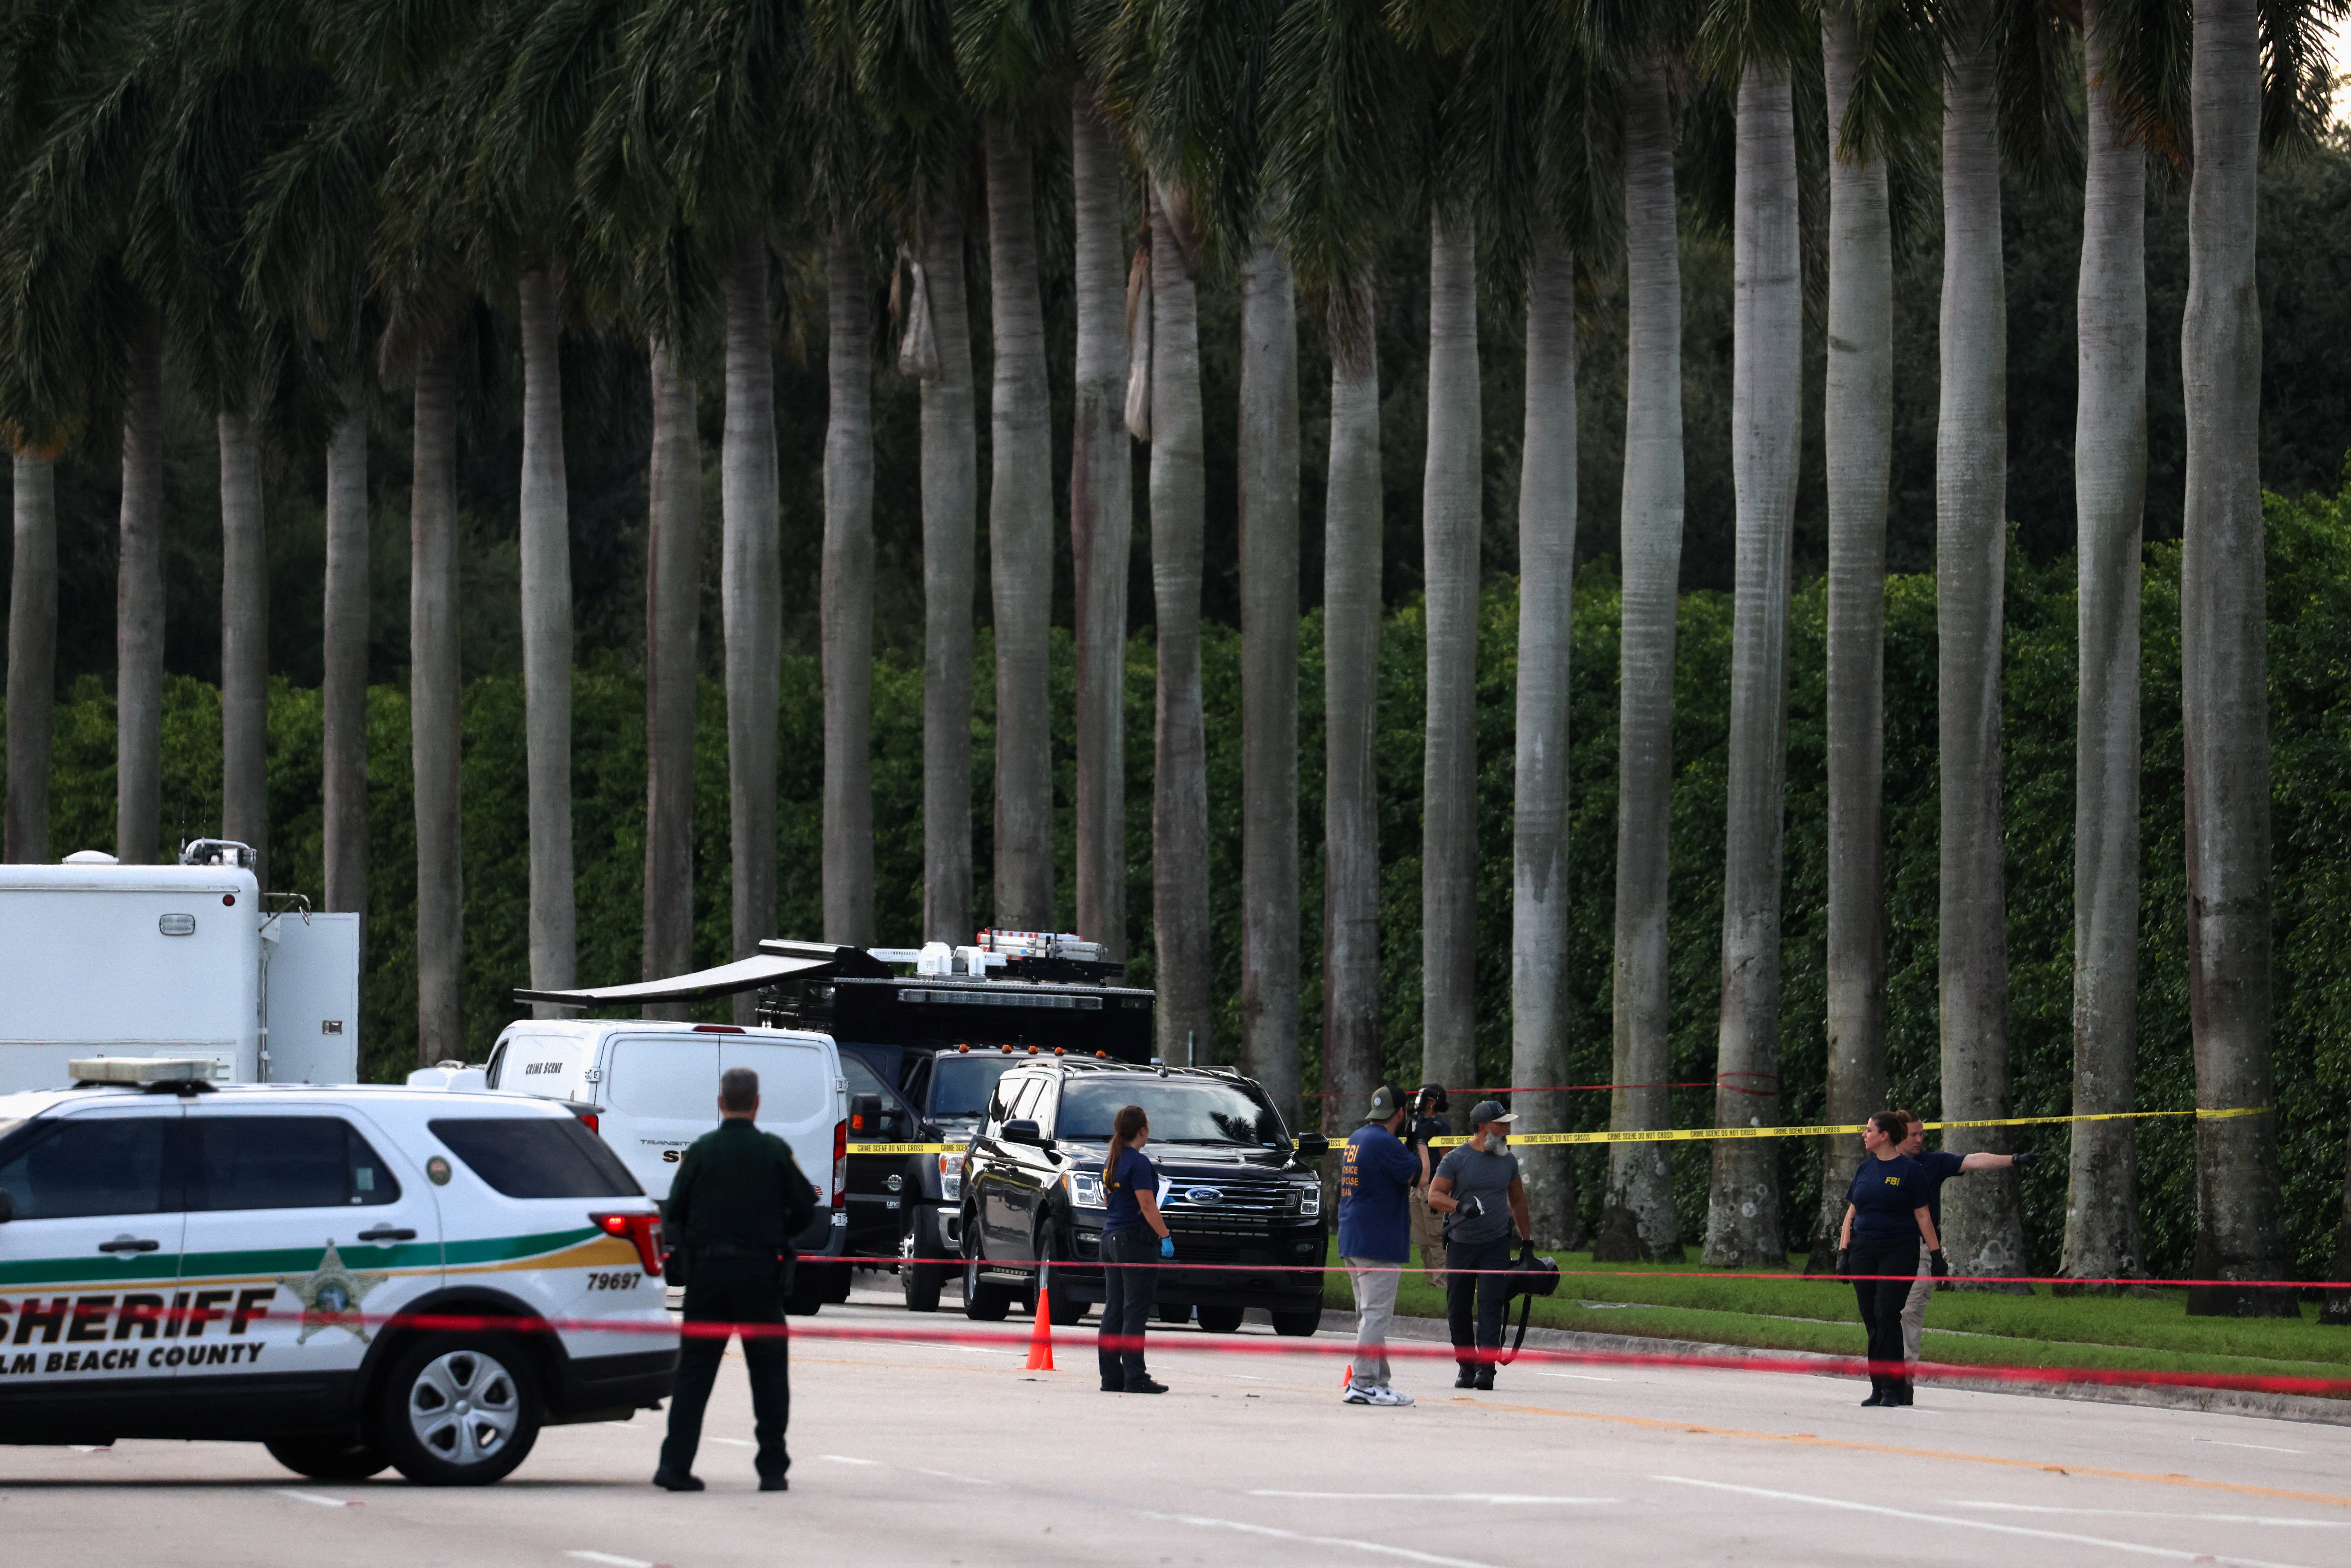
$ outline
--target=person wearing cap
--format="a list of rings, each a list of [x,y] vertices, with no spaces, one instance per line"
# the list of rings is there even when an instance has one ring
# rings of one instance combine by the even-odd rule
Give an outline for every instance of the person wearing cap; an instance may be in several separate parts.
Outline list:
[[[1941,1223],[1939,1199],[1940,1188],[1947,1180],[1980,1171],[2026,1167],[2037,1157],[2032,1153],[2005,1154],[1978,1151],[1962,1155],[1945,1150],[1928,1151],[1924,1147],[1924,1123],[1917,1113],[1904,1107],[1896,1112],[1907,1124],[1907,1135],[1897,1151],[1918,1165],[1923,1172],[1927,1207],[1938,1233]],[[1914,1369],[1922,1354],[1924,1312],[1935,1291],[1936,1280],[1928,1260],[1922,1259],[1900,1314],[1906,1368]],[[1914,1398],[1915,1369],[1896,1385],[1894,1396],[1897,1404],[1909,1406]]]
[[[1406,1196],[1429,1179],[1428,1155],[1424,1144],[1416,1157],[1397,1136],[1411,1111],[1394,1084],[1382,1084],[1375,1092],[1363,1124],[1346,1141],[1339,1183],[1339,1253],[1349,1273],[1358,1315],[1356,1351],[1343,1396],[1347,1404],[1394,1406],[1412,1405],[1412,1397],[1392,1387],[1384,1345],[1385,1331],[1393,1316],[1400,1276],[1410,1259]]]
[[[1486,1099],[1471,1111],[1469,1142],[1447,1150],[1429,1186],[1429,1207],[1447,1217],[1447,1299],[1449,1331],[1458,1366],[1456,1387],[1491,1390],[1495,1385],[1495,1355],[1501,1344],[1513,1229],[1520,1241],[1531,1240],[1531,1218],[1518,1161],[1506,1148],[1509,1125],[1516,1117],[1499,1102]]]

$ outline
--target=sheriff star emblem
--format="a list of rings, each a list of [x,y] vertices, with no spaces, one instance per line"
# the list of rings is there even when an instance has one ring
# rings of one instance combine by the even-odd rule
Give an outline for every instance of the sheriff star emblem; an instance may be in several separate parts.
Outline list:
[[[332,1328],[345,1328],[363,1343],[371,1338],[359,1309],[366,1295],[390,1277],[383,1273],[354,1273],[344,1267],[334,1243],[329,1239],[315,1273],[278,1278],[277,1283],[293,1292],[303,1306],[302,1321],[296,1343],[304,1343],[315,1333]]]

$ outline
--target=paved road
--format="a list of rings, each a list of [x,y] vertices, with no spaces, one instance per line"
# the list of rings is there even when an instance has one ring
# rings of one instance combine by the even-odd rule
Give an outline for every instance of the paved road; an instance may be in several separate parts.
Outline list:
[[[1025,1321],[987,1344],[797,1340],[790,1493],[754,1490],[747,1385],[730,1362],[698,1466],[711,1490],[674,1497],[649,1488],[660,1419],[549,1430],[514,1479],[481,1491],[428,1491],[397,1480],[332,1486],[289,1476],[253,1445],[126,1442],[110,1450],[0,1449],[0,1558],[13,1568],[70,1564],[510,1564],[534,1568],[852,1563],[1126,1565],[1471,1564],[1511,1568],[1593,1561],[1839,1564],[2099,1564],[2143,1560],[2333,1567],[2351,1562],[2351,1427],[1927,1389],[1913,1410],[1859,1409],[1860,1385],[1810,1376],[1641,1368],[1504,1369],[1496,1393],[1457,1396],[1446,1364],[1405,1363],[1397,1381],[1422,1397],[1410,1410],[1343,1406],[1336,1358],[1236,1354],[1233,1339],[1155,1332],[1151,1364],[1173,1392],[1155,1398],[1101,1394],[1092,1370],[1091,1328],[1061,1333],[1059,1373],[1024,1372]],[[863,1291],[816,1322],[882,1332],[975,1329],[955,1311],[917,1319]]]

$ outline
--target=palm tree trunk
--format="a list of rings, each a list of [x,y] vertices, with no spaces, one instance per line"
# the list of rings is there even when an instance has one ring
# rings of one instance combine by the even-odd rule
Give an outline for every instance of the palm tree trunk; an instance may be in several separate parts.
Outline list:
[[[1892,431],[1892,250],[1887,170],[1883,157],[1838,158],[1831,161],[1824,434],[1829,556],[1826,655],[1828,833],[1826,949],[1825,1118],[1831,1124],[1854,1125],[1885,1106],[1886,1026],[1883,803],[1886,532]],[[1813,1226],[1813,1254],[1824,1270],[1835,1251],[1848,1179],[1865,1153],[1855,1135],[1822,1139],[1821,1203]],[[1824,13],[1823,47],[1829,126],[1843,125],[1862,65],[1850,5],[1838,5]]]
[[[567,479],[561,397],[559,282],[547,268],[536,268],[519,278],[518,295],[525,385],[519,518],[522,624],[526,695],[526,746],[529,823],[529,957],[532,987],[543,989],[569,988],[575,980],[576,918],[571,820],[570,753],[573,633]],[[558,1017],[554,1009],[540,1007],[536,1016]]]
[[[266,595],[267,566],[258,444],[248,416],[223,412],[216,420],[219,444],[223,554],[222,608],[223,836],[254,849],[256,878],[267,887],[266,710],[267,686]]]
[[[1780,1113],[1778,1051],[1782,853],[1787,740],[1789,571],[1800,444],[1802,319],[1792,97],[1786,69],[1753,62],[1742,75],[1737,99],[1732,454],[1736,504],[1736,559],[1716,1115],[1718,1127],[1774,1125]],[[1703,1257],[1709,1266],[1785,1268],[1777,1146],[1761,1139],[1731,1139],[1713,1145],[1708,1216]]]
[[[999,121],[991,121],[985,133],[994,359],[989,521],[997,687],[994,927],[1048,930],[1053,925],[1053,809],[1048,695],[1048,647],[1052,584],[1050,410],[1038,262],[1031,152],[1028,139]]]
[[[1680,362],[1681,312],[1671,110],[1665,63],[1653,57],[1635,71],[1627,86],[1624,150],[1626,213],[1627,397],[1620,539],[1622,586],[1618,832],[1614,932],[1614,1082],[1610,1120],[1614,1130],[1659,1129],[1668,1125],[1669,1009],[1667,935],[1674,655],[1684,494]],[[1666,1145],[1634,1143],[1611,1145],[1606,1207],[1633,1212],[1644,1251],[1660,1260],[1681,1256]]]
[[[1943,128],[1945,255],[1937,466],[1938,694],[1940,775],[1939,1009],[1942,1114],[1954,1120],[2008,1116],[2007,1010],[2000,726],[2005,544],[2005,327],[1995,68],[1988,0],[1969,0],[1953,19]],[[1941,1231],[1955,1274],[2011,1274],[2022,1264],[2021,1222],[2012,1173],[1987,1172],[1945,1190]],[[1951,1152],[2003,1151],[2004,1129],[1954,1129],[1943,1141]]]
[[[1427,442],[1423,508],[1427,648],[1422,883],[1424,1081],[1451,1086],[1474,1084],[1475,1079],[1476,784],[1475,718],[1482,450],[1476,313],[1477,265],[1474,233],[1468,224],[1437,216],[1431,225]]]
[[[133,308],[126,350],[122,473],[117,595],[118,727],[116,855],[124,863],[151,864],[158,860],[161,809],[161,720],[164,620],[162,533],[164,420],[160,317],[144,305]]]
[[[1527,289],[1526,384],[1519,517],[1520,594],[1513,845],[1511,1083],[1531,1087],[1560,1083],[1566,1070],[1569,926],[1568,841],[1569,687],[1578,462],[1573,257],[1560,247],[1542,246],[1533,256]],[[1525,1148],[1520,1155],[1536,1242],[1561,1247],[1580,1239],[1573,1168],[1563,1146]],[[1517,1096],[1519,1133],[1564,1131],[1567,1113],[1562,1094]]]
[[[1162,193],[1155,193],[1151,212],[1154,331],[1151,378],[1150,522],[1156,649],[1154,801],[1154,914],[1158,1055],[1172,1065],[1211,1061],[1207,811],[1201,662],[1201,613],[1205,505],[1205,444],[1196,287]]]
[[[2351,1137],[2346,1137],[2346,1169],[2342,1206],[2329,1278],[2337,1281],[2351,1279]],[[2323,1293],[2318,1322],[2331,1326],[2351,1326],[2351,1289],[2336,1289]]]
[[[1105,946],[1105,956],[1123,963],[1125,954],[1123,710],[1128,568],[1132,527],[1132,453],[1123,414],[1128,355],[1123,311],[1125,272],[1119,193],[1123,171],[1109,124],[1092,102],[1092,89],[1081,84],[1075,90],[1072,112],[1072,167],[1075,194],[1075,387],[1070,497],[1076,622],[1076,930]]]
[[[2181,340],[2188,447],[2182,563],[2182,654],[2191,1024],[2199,1109],[2234,1111],[2272,1107],[2271,874],[2265,632],[2265,564],[2258,443],[2262,336],[2255,268],[2257,153],[2262,75],[2258,8],[2252,0],[2209,0],[2195,12],[2192,77],[2194,168],[2189,210],[2190,275]],[[2198,1278],[2208,1280],[2283,1278],[2276,1115],[2198,1118]],[[2294,1315],[2294,1294],[2218,1285],[2191,1289],[2188,1311],[2199,1314]]]
[[[1357,291],[1352,313],[1331,310],[1332,385],[1323,571],[1326,753],[1324,886],[1323,1127],[1337,1137],[1357,1126],[1379,1077],[1379,808],[1375,778],[1383,521],[1374,290],[1367,285]]]
[[[1299,434],[1296,309],[1290,262],[1273,244],[1260,237],[1243,264],[1238,446],[1243,731],[1242,1046],[1244,1064],[1294,1125],[1299,1088],[1299,1003],[1298,682],[1299,676]]]
[[[872,528],[872,328],[863,272],[849,231],[836,227],[828,246],[830,412],[824,454],[825,524],[820,578],[820,635],[824,694],[823,919],[824,940],[862,946],[873,941],[874,890],[871,768],[871,708],[873,548]]]
[[[418,358],[413,392],[410,630],[413,788],[415,825],[419,1066],[465,1057],[460,985],[463,948],[461,833],[461,695],[455,488],[458,348],[446,333]]]
[[[961,204],[951,198],[939,203],[925,226],[925,253],[928,302],[940,359],[939,374],[922,383],[920,435],[925,626],[924,765],[925,812],[924,937],[964,944],[972,937],[971,735],[977,517],[977,444]]]
[[[647,626],[645,661],[647,779],[643,901],[643,978],[663,978],[691,969],[694,904],[692,815],[698,614],[700,476],[695,391],[666,340],[657,335],[650,342],[653,429],[648,474]],[[643,1009],[648,1018],[683,1018],[683,1004],[655,1004]]]
[[[737,958],[756,955],[760,938],[775,934],[777,891],[777,775],[781,602],[778,472],[766,241],[757,231],[743,240],[721,281],[726,325],[726,404],[722,455],[722,592],[729,746],[732,952]],[[743,992],[735,1001],[736,1022],[748,1025],[756,1017],[756,996]]]
[[[368,423],[363,385],[353,380],[342,390],[343,413],[330,437],[326,455],[326,556],[322,622],[323,797],[322,829],[325,906],[330,913],[365,910],[368,860],[367,775],[367,690],[371,597],[367,459]]]
[[[2139,883],[2139,769],[2140,547],[2146,488],[2145,154],[2124,127],[2105,77],[2105,35],[2090,5],[2084,18],[2088,140],[2078,304],[2077,508],[2079,549],[2075,862],[2074,1111],[2076,1114],[2129,1111],[2135,1091]],[[2141,1268],[2134,1132],[2128,1122],[2083,1123],[2073,1128],[2062,1273],[2086,1278],[2126,1277]]]
[[[43,863],[48,861],[48,803],[57,613],[57,513],[53,459],[19,453],[14,459],[14,548],[8,636],[5,834],[5,855],[10,864]]]

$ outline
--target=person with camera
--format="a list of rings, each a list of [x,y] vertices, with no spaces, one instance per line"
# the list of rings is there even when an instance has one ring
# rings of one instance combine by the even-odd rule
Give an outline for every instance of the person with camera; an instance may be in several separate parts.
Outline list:
[[[1101,1246],[1105,1262],[1105,1287],[1098,1338],[1098,1366],[1102,1392],[1164,1394],[1167,1387],[1150,1377],[1144,1360],[1144,1336],[1155,1299],[1157,1265],[1176,1255],[1172,1237],[1157,1204],[1158,1178],[1155,1165],[1142,1153],[1150,1134],[1146,1113],[1141,1106],[1130,1104],[1117,1111],[1102,1176],[1107,1207]]]
[[[750,1380],[757,1446],[754,1461],[761,1490],[787,1490],[789,1462],[784,1441],[789,1402],[787,1343],[782,1332],[795,1238],[816,1216],[816,1196],[783,1139],[758,1130],[759,1084],[757,1071],[738,1065],[720,1075],[719,1126],[693,1143],[680,1162],[664,1210],[664,1224],[678,1239],[677,1254],[686,1260],[683,1316],[686,1327],[653,1484],[671,1491],[700,1491],[705,1484],[691,1473],[706,1407],[734,1324],[745,1325],[743,1353]]]
[[[1873,1113],[1863,1134],[1866,1157],[1848,1186],[1848,1206],[1841,1229],[1836,1272],[1852,1280],[1866,1339],[1872,1393],[1862,1404],[1866,1407],[1902,1406],[1902,1375],[1886,1369],[1902,1365],[1900,1313],[1918,1266],[1920,1244],[1924,1241],[1933,1276],[1940,1279],[1949,1271],[1926,1197],[1927,1179],[1919,1165],[1900,1152],[1908,1134],[1907,1119],[1898,1110]]]
[[[1398,1137],[1411,1112],[1394,1085],[1383,1084],[1374,1092],[1368,1115],[1345,1144],[1339,1183],[1338,1250],[1350,1276],[1358,1315],[1356,1351],[1343,1397],[1347,1404],[1396,1406],[1412,1405],[1412,1397],[1392,1387],[1384,1344],[1385,1331],[1393,1316],[1401,1273],[1410,1261],[1405,1201],[1427,1183],[1429,1173],[1427,1145],[1420,1143],[1416,1157]]]
[[[1939,1192],[1948,1179],[1980,1171],[2027,1167],[2039,1156],[2030,1152],[2010,1155],[1979,1151],[1961,1155],[1945,1150],[1925,1151],[1923,1120],[1915,1113],[1904,1108],[1896,1113],[1905,1118],[1908,1132],[1900,1152],[1919,1165],[1924,1175],[1927,1206],[1939,1234]],[[1914,1366],[1920,1358],[1923,1338],[1923,1316],[1935,1291],[1935,1276],[1923,1260],[1900,1313],[1906,1367]],[[1898,1403],[1911,1404],[1915,1383],[1907,1374],[1898,1389]]]
[[[1410,1239],[1420,1248],[1425,1279],[1429,1285],[1441,1289],[1445,1286],[1446,1250],[1442,1232],[1442,1218],[1431,1208],[1426,1199],[1427,1185],[1426,1179],[1409,1194]],[[1451,1126],[1446,1113],[1450,1101],[1442,1085],[1426,1084],[1416,1092],[1401,1136],[1406,1150],[1426,1155],[1429,1139],[1451,1134]]]
[[[1429,1185],[1428,1207],[1446,1217],[1447,1301],[1449,1333],[1458,1364],[1456,1387],[1492,1390],[1510,1280],[1512,1231],[1522,1243],[1531,1239],[1531,1217],[1517,1157],[1506,1149],[1509,1124],[1516,1119],[1498,1101],[1480,1102],[1470,1113],[1470,1141],[1447,1150]]]

